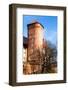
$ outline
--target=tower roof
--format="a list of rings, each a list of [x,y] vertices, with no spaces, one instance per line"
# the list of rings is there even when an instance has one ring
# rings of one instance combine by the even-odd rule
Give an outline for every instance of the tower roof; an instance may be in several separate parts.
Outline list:
[[[33,21],[29,24],[27,24],[27,28],[28,27],[35,24],[40,24],[44,29],[44,26],[40,23],[37,21]]]

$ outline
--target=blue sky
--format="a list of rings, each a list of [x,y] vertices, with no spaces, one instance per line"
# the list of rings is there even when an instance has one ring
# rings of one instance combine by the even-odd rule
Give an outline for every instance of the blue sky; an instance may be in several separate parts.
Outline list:
[[[24,15],[23,18],[23,24],[24,22],[23,27],[23,32],[25,37],[27,37],[27,32],[28,32],[27,28],[27,24],[31,23],[33,21],[37,21],[43,25],[44,27],[44,38],[49,41],[53,44],[56,45],[57,43],[57,16],[43,16],[29,15]]]

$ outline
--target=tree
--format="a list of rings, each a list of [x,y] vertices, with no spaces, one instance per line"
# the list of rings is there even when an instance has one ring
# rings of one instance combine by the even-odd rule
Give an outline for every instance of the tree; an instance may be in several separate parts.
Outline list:
[[[57,64],[57,60],[56,62],[57,58],[57,52],[56,45],[55,47],[52,43],[51,45],[51,42],[48,41],[46,44],[47,44],[45,48],[43,48],[43,55],[42,53],[43,60],[42,69],[41,73],[46,73],[53,72],[55,71],[51,69],[54,68],[51,66],[56,66]]]

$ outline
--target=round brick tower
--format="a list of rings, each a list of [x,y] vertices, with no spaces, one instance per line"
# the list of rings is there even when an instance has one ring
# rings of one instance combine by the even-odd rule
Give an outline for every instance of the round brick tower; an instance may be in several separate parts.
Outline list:
[[[40,72],[41,69],[40,62],[41,64],[40,59],[40,52],[42,51],[43,45],[43,27],[44,29],[43,25],[38,22],[33,22],[27,25],[28,29],[28,48],[27,53],[28,57],[27,55],[28,59],[29,64],[30,62],[32,72],[31,70],[30,73],[33,73]]]

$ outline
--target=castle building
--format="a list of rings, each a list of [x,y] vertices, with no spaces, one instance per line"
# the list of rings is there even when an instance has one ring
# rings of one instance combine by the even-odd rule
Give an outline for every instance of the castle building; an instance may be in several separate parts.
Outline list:
[[[27,39],[26,37],[23,37],[23,73],[26,75],[31,74],[35,74],[48,73],[48,72],[52,73],[56,73],[57,71],[57,64],[54,58],[54,55],[53,57],[49,56],[50,51],[48,50],[51,50],[47,48],[47,45],[46,40],[45,42],[43,35],[44,37],[43,32],[43,30],[44,28],[42,24],[36,21],[37,22],[33,22],[27,25],[28,33]],[[53,55],[53,52],[52,53]]]

